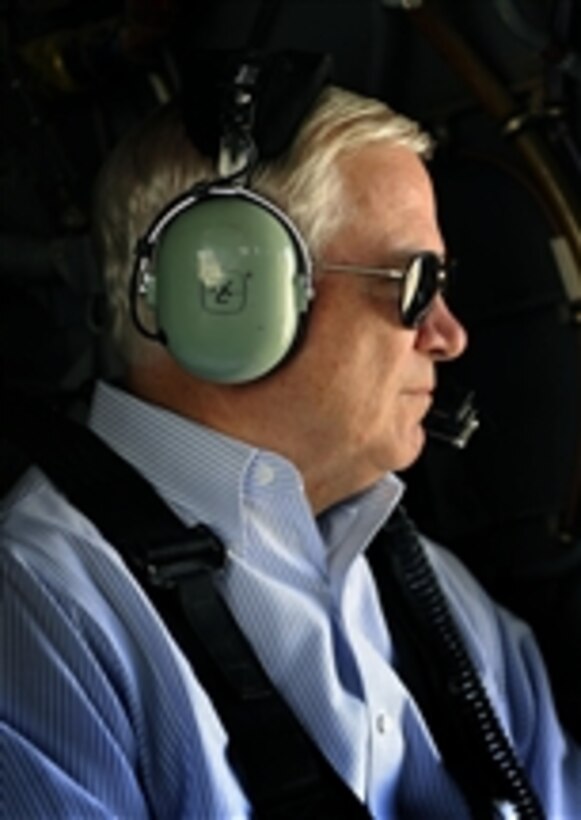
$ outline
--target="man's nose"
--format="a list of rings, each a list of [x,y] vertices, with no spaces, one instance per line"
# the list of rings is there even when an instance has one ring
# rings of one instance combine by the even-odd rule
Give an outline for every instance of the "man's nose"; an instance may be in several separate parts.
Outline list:
[[[467,346],[467,333],[464,327],[452,312],[441,294],[438,293],[430,310],[418,330],[418,346],[430,354],[434,359],[442,361],[455,359],[461,355]]]

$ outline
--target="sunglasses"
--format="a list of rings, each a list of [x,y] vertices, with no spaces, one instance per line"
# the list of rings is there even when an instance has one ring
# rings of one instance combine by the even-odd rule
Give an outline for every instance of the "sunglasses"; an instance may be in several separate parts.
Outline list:
[[[345,264],[321,264],[321,268],[326,271],[378,277],[400,283],[399,307],[402,324],[407,328],[417,328],[427,315],[437,294],[444,291],[449,281],[452,264],[450,260],[444,260],[436,253],[427,251],[412,256],[405,267],[400,269],[379,268]]]

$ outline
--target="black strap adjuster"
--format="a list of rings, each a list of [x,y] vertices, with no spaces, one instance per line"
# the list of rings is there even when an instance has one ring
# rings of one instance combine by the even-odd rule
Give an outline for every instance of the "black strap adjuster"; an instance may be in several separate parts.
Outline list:
[[[201,524],[188,530],[183,539],[173,540],[169,543],[147,548],[139,558],[139,571],[146,576],[148,583],[157,588],[173,589],[178,583],[202,572],[220,570],[225,564],[225,547],[213,532],[207,527]]]

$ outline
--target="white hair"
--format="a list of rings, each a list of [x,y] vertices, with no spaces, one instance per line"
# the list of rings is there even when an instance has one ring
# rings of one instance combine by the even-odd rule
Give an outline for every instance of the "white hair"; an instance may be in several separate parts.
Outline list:
[[[129,286],[136,244],[165,205],[199,181],[214,179],[215,171],[210,160],[199,153],[188,137],[176,106],[170,103],[156,112],[122,141],[109,158],[98,180],[95,202],[95,232],[107,286],[113,338],[122,357],[127,363],[145,355],[146,346],[132,322],[129,301]],[[259,165],[252,179],[251,188],[280,206],[298,227],[315,257],[327,242],[350,219],[349,200],[345,195],[338,158],[371,143],[383,142],[408,148],[420,156],[427,156],[431,148],[431,139],[415,122],[395,112],[382,102],[331,86],[324,90],[303,123],[290,148],[281,158]]]

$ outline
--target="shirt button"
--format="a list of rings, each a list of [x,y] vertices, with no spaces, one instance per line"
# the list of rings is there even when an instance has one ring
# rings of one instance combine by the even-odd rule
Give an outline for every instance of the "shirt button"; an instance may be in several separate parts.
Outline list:
[[[267,486],[271,484],[274,480],[275,476],[275,472],[273,468],[266,464],[259,464],[257,469],[256,480],[259,486]]]
[[[392,731],[394,727],[394,722],[392,718],[386,713],[380,712],[376,717],[376,728],[379,734],[386,734]]]

